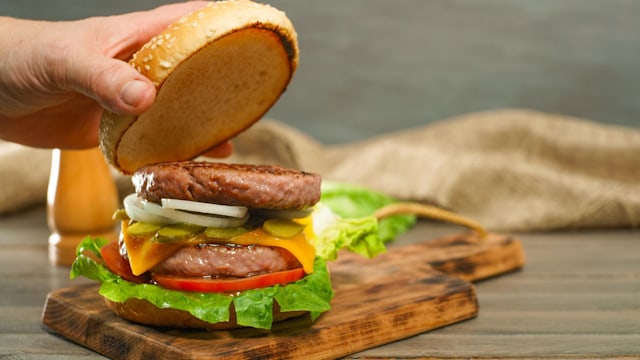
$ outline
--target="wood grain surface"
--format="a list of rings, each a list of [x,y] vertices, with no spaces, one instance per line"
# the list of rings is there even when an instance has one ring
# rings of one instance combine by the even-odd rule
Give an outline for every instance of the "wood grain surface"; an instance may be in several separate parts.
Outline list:
[[[523,251],[519,241],[512,238],[493,234],[481,242],[468,232],[392,249],[375,259],[369,260],[347,253],[342,254],[330,267],[336,295],[332,303],[333,308],[312,324],[306,316],[276,324],[271,331],[252,329],[213,332],[160,329],[133,324],[116,317],[107,309],[97,291],[97,283],[52,291],[48,296],[42,318],[43,323],[49,330],[109,357],[117,359],[186,358],[258,359],[263,358],[300,359],[320,359],[337,358],[474,317],[479,313],[474,285],[469,281],[490,277],[520,268],[524,263]]]
[[[520,233],[515,236],[522,244],[527,260],[526,266],[520,271],[474,283],[480,310],[475,318],[348,355],[344,359],[517,359],[636,359],[640,357],[640,240],[640,229],[578,229],[570,231],[555,231],[540,233]],[[44,206],[0,219],[0,358],[15,359],[80,360],[107,359],[103,355],[68,340],[62,336],[44,331],[42,325],[42,310],[48,293],[55,290],[93,283],[85,278],[69,280],[69,268],[49,265],[47,250],[48,231]],[[391,246],[390,253],[405,246],[455,234],[461,229],[452,225],[420,220],[414,229],[398,238]]]

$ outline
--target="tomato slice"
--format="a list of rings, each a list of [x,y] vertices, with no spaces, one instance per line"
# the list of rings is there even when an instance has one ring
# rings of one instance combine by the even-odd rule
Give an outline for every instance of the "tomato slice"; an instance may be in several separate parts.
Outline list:
[[[120,254],[118,241],[111,241],[99,250],[104,261],[105,266],[112,272],[120,276],[126,280],[138,283],[144,283],[149,281],[149,277],[143,275],[137,276],[132,273],[129,262]]]
[[[302,278],[305,274],[303,267],[295,269],[272,273],[258,275],[245,278],[220,279],[216,278],[192,277],[180,277],[168,275],[156,274],[152,274],[152,279],[158,283],[163,288],[175,290],[195,292],[222,292],[227,293],[260,288],[271,286],[278,284],[284,284],[296,281]]]

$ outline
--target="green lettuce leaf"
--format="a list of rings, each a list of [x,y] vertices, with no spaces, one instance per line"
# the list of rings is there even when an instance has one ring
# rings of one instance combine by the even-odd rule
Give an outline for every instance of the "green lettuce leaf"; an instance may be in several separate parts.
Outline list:
[[[79,246],[76,260],[72,266],[70,277],[82,276],[102,282],[98,293],[114,302],[123,302],[131,298],[145,299],[159,308],[172,308],[186,311],[206,322],[215,323],[228,321],[230,316],[229,310],[231,302],[233,302],[239,325],[258,328],[270,329],[272,324],[272,306],[275,299],[278,303],[282,311],[309,311],[313,320],[322,313],[330,309],[330,302],[333,297],[332,287],[325,260],[316,257],[313,272],[302,279],[286,286],[276,286],[242,292],[233,296],[216,293],[199,293],[168,290],[152,284],[139,284],[127,281],[112,273],[104,266],[94,259],[100,259],[99,249],[108,241],[101,239],[85,238]]]
[[[337,182],[323,181],[322,185],[321,202],[344,219],[355,219],[365,217],[372,216],[376,210],[386,205],[396,202],[396,200],[384,194],[360,186]],[[412,215],[397,215],[383,219],[377,223],[377,235],[383,243],[387,243],[393,240],[400,234],[410,229],[416,223],[416,217]]]
[[[327,260],[335,260],[340,249],[346,248],[353,252],[366,257],[371,258],[385,251],[385,247],[378,234],[378,221],[371,215],[366,217],[356,218],[338,219],[333,223],[329,225],[319,234],[314,238],[314,245],[316,249],[316,256],[320,257]]]
[[[108,240],[100,238],[93,239],[89,238],[85,238],[78,246],[76,250],[76,259],[71,269],[70,278],[73,279],[79,276],[83,276],[89,279],[99,281],[106,281],[111,279],[116,276],[105,268],[102,269],[95,266],[96,262],[91,256],[101,260],[102,258],[100,251],[101,248],[108,243]]]
[[[283,312],[296,311],[309,311],[311,315],[311,319],[314,320],[322,313],[330,309],[327,299],[332,299],[334,295],[329,273],[325,261],[317,256],[313,273],[294,283],[280,288],[280,291],[274,296]]]

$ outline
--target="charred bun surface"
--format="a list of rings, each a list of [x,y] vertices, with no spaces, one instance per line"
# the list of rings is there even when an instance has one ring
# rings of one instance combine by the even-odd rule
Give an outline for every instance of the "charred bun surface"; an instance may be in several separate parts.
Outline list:
[[[156,101],[148,111],[137,117],[104,112],[100,126],[100,146],[108,162],[125,174],[130,174],[143,165],[164,162],[189,160],[245,130],[264,115],[286,89],[298,65],[299,52],[295,29],[284,13],[270,6],[246,0],[216,1],[184,17],[142,47],[130,60],[130,64],[152,81],[157,87]]]

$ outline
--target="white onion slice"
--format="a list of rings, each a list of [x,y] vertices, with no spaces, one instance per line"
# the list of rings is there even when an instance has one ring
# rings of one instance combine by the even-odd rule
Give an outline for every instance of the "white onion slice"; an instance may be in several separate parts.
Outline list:
[[[261,209],[256,211],[259,215],[266,218],[281,219],[297,219],[307,217],[313,213],[313,207],[308,207],[310,208],[297,210],[295,209]]]
[[[159,216],[169,218],[177,222],[181,222],[208,227],[236,227],[241,226],[248,220],[248,214],[241,218],[225,217],[190,213],[183,211],[169,208],[165,208],[157,204],[142,199],[141,202],[145,212]]]
[[[164,198],[161,199],[162,207],[193,212],[238,218],[242,218],[246,216],[248,208],[243,206],[235,206],[216,204],[192,201],[176,199],[168,199]]]
[[[136,221],[157,224],[162,225],[167,224],[174,223],[177,222],[167,217],[161,215],[155,214],[145,211],[143,204],[143,200],[134,193],[125,197],[123,203],[125,211],[131,219]]]

